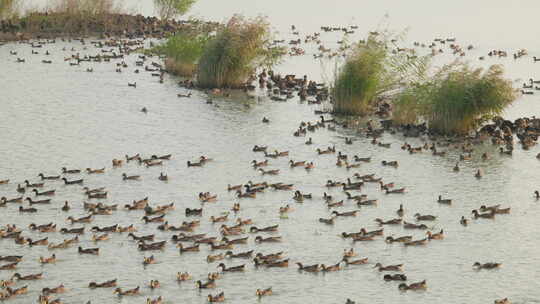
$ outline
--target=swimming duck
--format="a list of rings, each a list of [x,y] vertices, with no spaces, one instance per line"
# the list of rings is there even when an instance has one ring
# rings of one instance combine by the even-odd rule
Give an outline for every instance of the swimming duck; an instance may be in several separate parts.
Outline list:
[[[268,287],[270,288],[262,289],[257,289],[256,292],[256,296],[260,297],[259,298],[263,296],[267,296],[272,295],[272,287]]]
[[[22,196],[20,197],[8,199],[5,197],[0,198],[0,201],[5,204],[8,203],[18,203],[22,202],[23,197]]]
[[[184,246],[180,243],[176,246],[178,247],[181,254],[185,252],[198,252],[199,250],[199,244],[193,246],[187,247],[182,247]]]
[[[191,275],[189,273],[185,272],[184,273],[178,272],[177,275],[177,281],[181,282],[186,281],[191,279]],[[202,287],[205,288],[209,288],[207,287]],[[201,288],[200,286],[199,288]]]
[[[403,205],[401,203],[400,206],[398,210],[395,212],[399,215],[397,216],[403,217],[404,213]]]
[[[71,224],[78,223],[88,223],[92,222],[93,218],[92,215],[88,215],[90,216],[83,217],[76,219],[71,216],[68,217],[67,220],[71,221]]]
[[[387,274],[382,278],[386,281],[406,281],[407,279],[406,275],[402,274],[395,274],[389,275],[391,274]]]
[[[389,166],[397,168],[399,165],[397,161],[389,161],[383,160],[382,163],[383,166]]]
[[[250,227],[250,231],[251,233],[264,232],[273,232],[278,231],[279,225],[275,225],[271,226],[268,226],[263,228],[259,228],[255,226]]]
[[[32,193],[33,191],[36,196],[51,196],[55,195],[55,190],[49,190],[41,192],[37,192],[39,191],[37,189],[33,189],[32,191]]]
[[[503,264],[499,263],[494,263],[490,262],[482,264],[483,263],[475,262],[473,265],[474,268],[478,270],[485,269],[489,270],[492,269],[498,268]]]
[[[81,184],[83,183],[83,179],[74,180],[70,181],[65,178],[62,178],[62,181],[63,179],[65,185],[70,185]]]
[[[359,211],[357,210],[352,210],[354,211],[343,212],[333,211],[332,214],[338,217],[343,217],[356,216]]]
[[[439,195],[437,201],[438,203],[450,205],[452,202],[452,200],[450,199],[442,199],[442,197],[443,196]]]
[[[388,189],[384,192],[387,194],[401,194],[405,193],[406,189],[407,188],[401,188],[397,189],[388,190],[390,189]]]
[[[494,300],[494,304],[512,304],[508,298],[506,298],[502,299]]]
[[[77,169],[68,169],[65,167],[60,168],[62,169],[62,173],[65,174],[77,174],[81,172],[81,170]]]
[[[42,290],[42,294],[46,296],[51,294],[55,294],[64,293],[66,290],[65,286],[62,284],[61,284],[56,287],[52,288],[43,288]]]
[[[412,241],[412,236],[404,236],[396,238],[392,237],[393,236],[388,236],[385,241],[388,243],[399,242],[404,243]]]
[[[426,245],[428,241],[428,238],[426,238],[422,239],[413,241],[405,242],[404,245],[407,246],[419,246]]]
[[[376,218],[374,221],[378,223],[382,226],[383,225],[396,225],[401,224],[402,220],[401,218],[398,218],[385,221],[379,218]]]
[[[19,212],[24,213],[35,213],[39,211],[35,208],[23,208],[21,205],[19,208]]]
[[[343,261],[345,262],[347,266],[350,265],[363,265],[367,263],[368,261],[368,257],[355,260],[350,260],[349,257],[343,257]]]
[[[415,217],[417,221],[433,221],[437,219],[437,217],[432,215],[422,215],[418,213],[417,213],[413,216]]]
[[[216,286],[216,285],[215,281],[211,280],[206,281],[208,282],[202,283],[200,280],[196,282],[196,283],[199,289],[204,289],[215,288]]]
[[[24,183],[25,183],[27,188],[42,188],[44,185],[44,183],[34,183],[30,184],[28,180],[25,180]]]
[[[380,272],[385,271],[402,271],[403,265],[404,264],[400,264],[384,266],[380,263],[376,263],[374,267],[374,268],[378,268],[379,273]]]
[[[264,238],[260,236],[258,236],[255,238],[255,242],[259,243],[274,242],[281,242],[281,237],[270,237]]]
[[[43,273],[31,274],[23,276],[19,273],[14,273],[11,278],[14,278],[20,281],[37,280],[42,279],[43,277]]]
[[[90,174],[100,174],[105,172],[105,168],[97,169],[86,168],[87,173]]]
[[[425,279],[424,281],[413,283],[409,285],[408,285],[405,283],[401,283],[398,287],[398,289],[403,291],[412,290],[423,290],[427,289],[427,285]]]
[[[225,267],[227,266],[223,263],[221,263],[216,267],[221,268],[222,273],[223,272],[241,272],[245,270],[245,264],[239,265],[240,266]]]
[[[118,296],[127,296],[138,295],[140,287],[138,285],[137,287],[129,290],[124,291],[120,288],[116,288],[113,293],[116,294],[118,294]]]
[[[147,300],[146,304],[162,304],[163,302],[163,297],[161,296],[157,297],[159,298],[153,299],[147,298]],[[156,282],[158,281],[153,281]]]
[[[117,285],[117,279],[113,279],[102,283],[90,282],[89,284],[89,288],[93,289],[98,288],[107,288],[116,287]]]
[[[474,176],[477,178],[481,178],[483,175],[482,170],[480,169],[478,169],[475,174]]]
[[[459,172],[460,170],[459,164],[457,161],[454,167],[453,168],[454,173],[455,172]]]
[[[213,296],[209,294],[207,298],[208,298],[208,302],[213,303],[217,302],[221,302],[225,301],[225,299],[224,292],[222,292],[217,295]]]
[[[123,180],[139,180],[140,178],[140,176],[138,175],[127,176],[126,173],[123,173],[122,176]]]
[[[25,193],[26,189],[19,184],[18,183],[16,191],[19,193]]]
[[[78,253],[81,254],[99,255],[99,248],[91,248],[83,249],[83,248],[79,246],[78,249]]]
[[[60,179],[60,175],[54,176],[46,176],[42,173],[38,174],[38,177],[42,178],[40,179],[43,180],[56,180]]]
[[[440,240],[444,239],[444,233],[442,229],[441,229],[439,233],[436,233],[434,235],[431,231],[427,231],[426,233],[428,237],[429,240]]]
[[[472,213],[475,219],[481,218],[488,219],[493,219],[495,215],[495,213],[496,212],[492,211],[488,213],[480,213],[476,210],[472,210],[471,214]]]

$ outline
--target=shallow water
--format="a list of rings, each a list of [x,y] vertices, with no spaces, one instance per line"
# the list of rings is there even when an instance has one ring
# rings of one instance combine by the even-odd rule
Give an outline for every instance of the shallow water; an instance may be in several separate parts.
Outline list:
[[[97,53],[95,49],[82,50],[80,43],[58,43],[37,51],[51,50],[53,64],[41,64],[44,55],[31,55],[29,45],[11,44],[0,47],[0,119],[2,168],[0,179],[10,178],[10,184],[0,186],[0,196],[16,197],[15,185],[26,179],[37,181],[37,173],[57,174],[61,168],[108,167],[104,175],[81,175],[89,188],[106,186],[109,192],[106,204],[124,204],[149,195],[151,206],[174,202],[177,208],[166,216],[170,224],[179,225],[185,218],[183,209],[201,206],[195,195],[203,190],[218,194],[219,202],[204,205],[204,215],[196,232],[218,237],[217,225],[210,224],[208,218],[229,210],[237,199],[226,190],[226,185],[261,181],[293,183],[302,192],[313,193],[315,198],[302,204],[293,203],[291,191],[268,191],[254,199],[241,199],[240,218],[252,218],[257,226],[280,225],[278,235],[283,236],[283,243],[255,245],[252,234],[247,245],[236,245],[234,252],[252,250],[265,253],[285,251],[292,265],[284,269],[255,269],[250,262],[242,260],[225,261],[227,266],[247,263],[246,273],[223,275],[212,295],[224,290],[229,303],[254,303],[256,289],[272,286],[275,294],[261,300],[268,303],[344,303],[346,298],[373,303],[461,303],[491,303],[494,299],[508,297],[515,303],[538,303],[540,295],[535,283],[540,277],[535,268],[540,262],[536,229],[540,209],[531,194],[538,178],[537,147],[527,151],[517,149],[511,158],[498,156],[494,147],[488,145],[477,148],[472,161],[462,162],[460,173],[451,172],[460,152],[450,150],[446,157],[434,157],[429,154],[410,155],[399,148],[406,139],[386,134],[381,141],[393,143],[390,149],[371,145],[370,140],[352,130],[339,129],[335,132],[323,129],[311,134],[315,145],[305,146],[305,139],[291,136],[300,121],[316,120],[315,107],[300,103],[295,99],[285,103],[270,102],[266,97],[214,99],[214,104],[206,104],[207,95],[195,91],[191,99],[176,98],[176,93],[186,93],[176,85],[177,79],[166,77],[163,84],[146,72],[133,74],[135,54],[126,59],[130,67],[117,74],[113,63],[83,63],[75,68],[61,60],[72,53],[60,49],[74,47],[82,54]],[[125,234],[113,234],[110,240],[98,243],[100,257],[78,255],[75,248],[54,251],[59,259],[56,265],[39,266],[38,257],[53,254],[44,247],[19,246],[8,240],[1,241],[0,255],[15,254],[25,255],[17,270],[22,275],[44,271],[45,279],[29,283],[30,294],[14,298],[10,303],[27,303],[36,299],[41,289],[64,283],[70,291],[60,296],[67,303],[143,303],[147,297],[163,296],[168,303],[205,303],[208,291],[198,292],[193,282],[216,270],[217,263],[205,263],[210,250],[201,244],[201,253],[179,253],[172,243],[162,252],[139,252]],[[411,26],[410,39],[424,41],[435,37],[455,36],[464,44],[473,43],[479,47],[467,56],[476,64],[504,63],[511,79],[527,79],[538,75],[530,57],[519,60],[508,59],[474,60],[493,47],[511,50],[527,47],[532,57],[536,46],[528,39],[535,33],[492,39],[503,23],[493,21],[507,13],[513,4],[493,5],[485,16],[463,14],[464,0],[448,4],[421,4],[408,5],[379,2],[368,8],[353,3],[331,11],[332,4],[316,1],[287,3],[289,10],[282,10],[278,4],[236,0],[234,6],[202,0],[193,11],[197,14],[220,20],[234,12],[268,15],[285,38],[295,38],[285,32],[293,19],[297,26],[315,30],[321,24],[357,24],[368,29],[387,11],[398,28]],[[373,173],[408,190],[405,195],[385,195],[372,183],[361,192],[379,200],[378,207],[362,207],[356,218],[339,218],[331,228],[316,221],[320,217],[330,217],[321,197],[326,179],[343,179],[357,172],[363,174]],[[378,229],[373,218],[393,219],[400,203],[405,205],[405,220],[412,221],[415,213],[438,215],[438,221],[427,224],[435,230],[445,229],[446,239],[418,248],[386,244],[380,238],[373,242],[353,244],[337,236],[340,232]],[[58,189],[52,207],[39,207],[36,215],[19,215],[16,204],[1,209],[0,226],[12,222],[23,228],[32,222],[42,224],[53,221],[60,227],[70,227],[66,216],[85,216],[82,203],[85,199],[80,186],[65,186],[60,182],[47,182],[45,189]],[[343,249],[353,246],[361,257],[369,257],[369,265],[345,267],[343,271],[316,275],[299,273],[292,262],[334,264],[340,260]],[[141,222],[142,213],[119,210],[111,216],[98,216],[86,227],[136,223],[137,235],[155,233],[157,240],[169,240],[173,232],[158,232],[155,225]],[[371,268],[377,261],[386,264],[402,263],[410,282],[428,280],[427,292],[398,292],[396,282],[383,282],[382,274]],[[252,159],[263,160],[262,154],[250,152],[254,144],[264,144],[273,149],[290,151],[289,158],[270,160],[270,168],[281,169],[281,175],[264,178],[248,165]],[[374,157],[372,162],[348,171],[335,166],[335,156],[318,156],[313,150],[335,144],[344,154]],[[135,154],[172,154],[174,158],[162,167],[144,168],[133,162],[113,170],[110,159]],[[499,204],[512,207],[512,213],[489,220],[472,221],[468,227],[459,225],[459,217],[484,204]],[[315,79],[322,79],[320,64],[307,56],[290,59],[277,70],[307,75]],[[120,287],[127,289],[140,285],[143,295],[118,299],[110,289],[90,290],[86,287],[89,281],[100,282],[118,277]],[[540,108],[534,95],[522,98],[505,114],[510,118],[537,114]],[[311,172],[288,168],[288,159],[314,161],[317,167]],[[424,237],[423,231],[407,231],[400,227],[385,226],[385,235]],[[525,15],[508,27],[516,30],[538,4],[524,0],[519,12]],[[202,154],[216,159],[202,168],[186,168],[186,162]],[[471,265],[476,262],[503,262],[502,268],[492,271],[473,271]],[[58,233],[42,234],[24,230],[23,235],[36,239],[47,236],[54,244],[68,238]],[[494,24],[491,30],[481,27],[472,31],[465,23],[484,18]],[[195,280],[177,284],[174,276],[180,271],[191,273]],[[294,209],[286,219],[279,219],[278,208],[290,203]],[[439,193],[454,200],[453,206],[441,206],[435,202]],[[124,173],[142,175],[140,182],[123,182],[120,175]],[[399,160],[401,166],[397,169],[380,166],[380,160]],[[153,254],[159,263],[143,268],[142,258]],[[79,244],[85,248],[95,246],[88,231]],[[152,291],[146,286],[151,279],[159,279],[163,288]],[[9,50],[18,51],[28,62],[18,65]],[[472,177],[476,168],[483,168],[486,174],[480,181]],[[72,204],[72,210],[64,214],[60,209],[66,199]],[[169,175],[171,181],[164,183],[156,180],[161,171]],[[495,156],[484,163],[479,157],[484,150]],[[339,211],[355,210],[355,205],[349,200]],[[0,271],[0,279],[8,279],[15,271]],[[339,36],[328,34],[328,45],[334,45]],[[341,199],[345,197],[341,191],[330,189],[329,193]],[[344,145],[344,136],[355,138],[354,145]],[[301,9],[314,15],[298,20]],[[451,21],[458,15],[466,20],[454,26]],[[269,125],[260,123],[264,115],[272,120]],[[148,14],[151,10],[144,2],[140,7]],[[145,115],[139,111],[144,105],[150,111]],[[445,55],[440,62],[452,60],[453,56]],[[84,72],[89,65],[95,69],[93,73]],[[126,86],[136,80],[137,89]],[[414,146],[423,142],[407,139]]]

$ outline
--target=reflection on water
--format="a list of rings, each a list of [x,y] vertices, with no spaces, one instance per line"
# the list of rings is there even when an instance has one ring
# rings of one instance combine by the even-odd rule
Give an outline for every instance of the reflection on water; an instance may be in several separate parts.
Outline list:
[[[27,179],[37,181],[37,173],[57,174],[63,166],[72,168],[107,167],[105,175],[82,175],[88,188],[106,186],[110,196],[103,203],[122,205],[149,195],[151,205],[174,202],[177,209],[166,216],[170,224],[178,225],[186,219],[183,209],[200,207],[196,193],[208,191],[218,194],[219,202],[206,205],[198,232],[218,237],[218,224],[210,224],[208,218],[230,210],[236,200],[225,185],[261,181],[293,183],[300,191],[314,194],[314,200],[294,204],[289,191],[267,191],[253,200],[240,200],[242,209],[238,216],[253,219],[257,226],[281,225],[277,234],[284,238],[283,243],[255,245],[251,234],[247,245],[237,245],[233,251],[284,252],[293,262],[334,264],[340,260],[343,249],[353,246],[361,257],[369,257],[369,265],[347,267],[341,272],[314,275],[298,273],[295,266],[283,269],[255,269],[250,261],[226,260],[227,266],[247,263],[247,272],[226,274],[212,295],[224,290],[229,303],[254,303],[256,288],[273,287],[275,295],[262,299],[269,303],[343,303],[346,298],[375,303],[434,303],[444,299],[445,303],[487,303],[506,296],[518,303],[533,303],[540,295],[534,284],[539,277],[533,265],[538,265],[536,225],[540,212],[531,194],[536,186],[536,147],[528,151],[516,150],[513,157],[499,157],[491,145],[479,147],[473,160],[462,162],[460,174],[451,171],[459,156],[459,151],[451,151],[443,158],[428,154],[410,155],[399,148],[405,140],[416,146],[424,142],[386,134],[381,141],[393,143],[390,149],[378,147],[352,129],[320,130],[312,134],[314,145],[306,146],[303,139],[291,136],[300,121],[317,120],[313,107],[293,101],[278,104],[261,97],[241,101],[216,98],[208,105],[204,93],[196,91],[191,99],[175,97],[180,91],[174,78],[166,78],[164,85],[148,73],[134,74],[136,54],[126,58],[129,68],[118,74],[114,63],[91,64],[94,73],[86,73],[87,63],[74,68],[62,60],[71,54],[60,49],[74,47],[82,54],[93,54],[93,49],[82,50],[79,43],[60,42],[45,47],[51,51],[52,64],[41,64],[44,55],[31,55],[29,45],[9,44],[0,48],[0,102],[2,178],[11,178],[11,184],[0,186],[0,196],[16,197],[14,184]],[[4,240],[0,254],[22,254],[25,258],[16,271],[25,274],[43,271],[46,279],[30,283],[30,294],[9,301],[13,303],[27,303],[37,297],[41,288],[63,283],[71,290],[60,297],[67,303],[80,303],[90,299],[95,303],[143,303],[146,297],[164,296],[168,303],[205,303],[208,291],[198,292],[193,281],[176,284],[176,272],[188,271],[196,280],[217,269],[217,263],[206,263],[205,256],[213,252],[201,245],[201,253],[182,253],[171,244],[162,252],[154,252],[159,263],[143,268],[142,258],[151,254],[137,251],[135,242],[127,240],[126,234],[114,234],[111,239],[97,244],[102,249],[99,257],[78,255],[75,248],[57,251],[57,265],[38,266],[38,256],[50,256],[51,252],[41,246],[30,248]],[[461,12],[461,18],[472,22],[476,4],[463,13],[463,2],[428,4],[416,4],[373,2],[369,10],[352,1],[338,8],[319,1],[265,3],[258,1],[233,1],[235,5],[225,5],[211,1],[201,1],[194,10],[196,14],[221,19],[236,11],[268,14],[283,31],[292,21],[311,30],[324,23],[356,23],[368,29],[387,10],[399,27],[410,25],[415,39],[454,35],[480,44],[468,57],[473,61],[499,42],[491,39],[501,22],[482,34],[464,32],[471,24],[444,22]],[[393,219],[400,204],[404,204],[406,221],[412,221],[415,213],[438,215],[438,220],[428,225],[435,230],[445,229],[446,239],[418,248],[387,244],[380,240],[353,244],[337,236],[340,232],[377,229],[374,218]],[[322,187],[328,179],[343,179],[357,172],[363,174],[373,173],[408,190],[406,195],[384,195],[377,184],[368,184],[363,193],[380,200],[377,207],[362,207],[357,217],[337,219],[334,226],[323,225],[316,219],[330,216],[321,196],[325,190],[339,199],[345,198],[342,191]],[[20,215],[13,204],[1,209],[0,224],[15,223],[21,227],[53,221],[60,227],[72,227],[65,219],[69,215],[79,217],[86,214],[82,207],[85,198],[79,186],[65,186],[60,182],[47,182],[46,189],[58,190],[51,208],[36,207],[41,210],[35,215]],[[400,294],[394,282],[384,282],[381,274],[372,268],[377,261],[386,264],[402,263],[411,283],[427,279],[428,292]],[[111,216],[99,216],[86,227],[136,223],[138,234],[156,234],[156,240],[168,240],[173,233],[156,231],[156,224],[143,224],[142,213],[119,210]],[[251,152],[253,144],[268,145],[273,149],[290,151],[289,158],[270,160],[269,168],[282,170],[279,176],[263,177],[249,166],[252,159],[263,160],[262,155]],[[146,168],[133,163],[112,170],[110,160],[136,153],[144,155],[172,153],[173,159],[161,167]],[[459,224],[460,217],[483,204],[499,204],[512,207],[512,214],[494,219],[473,221],[466,228]],[[372,156],[372,162],[348,171],[335,166],[335,156],[316,155],[315,148],[334,145],[346,155]],[[141,285],[142,296],[117,300],[110,289],[90,290],[86,288],[89,281],[103,281],[118,277],[120,287],[127,289]],[[536,77],[536,70],[529,57],[515,62],[511,59],[489,60],[481,64],[504,63],[511,78]],[[279,70],[319,77],[320,65],[308,57],[290,59]],[[536,114],[540,109],[534,95],[519,100],[506,114],[510,118]],[[384,235],[424,237],[422,231],[407,231],[400,227],[386,226]],[[476,262],[503,262],[502,268],[494,271],[473,271],[471,265]],[[186,162],[204,154],[216,159],[202,168],[186,168]],[[512,49],[535,46],[521,44],[524,40],[501,35],[501,47]],[[288,159],[314,161],[316,168],[311,172],[288,166]],[[65,238],[58,233],[43,234],[25,231],[24,235],[36,239],[47,236],[54,244]],[[279,219],[278,208],[290,203],[294,209],[286,219]],[[142,175],[141,182],[123,182],[120,175],[124,173]],[[496,16],[502,16],[513,4],[488,8]],[[454,199],[452,207],[435,203],[438,194]],[[399,160],[399,169],[380,166],[381,160]],[[163,288],[152,291],[145,286],[152,279],[159,279]],[[15,50],[28,61],[24,64],[17,64],[9,50]],[[96,246],[87,232],[80,244],[83,248]],[[485,169],[486,176],[479,181],[472,176],[478,167]],[[74,206],[68,214],[59,210],[66,199]],[[495,155],[484,163],[479,157],[484,150]],[[517,27],[532,12],[530,8],[513,24]],[[170,176],[166,184],[157,179],[161,170]],[[299,11],[311,12],[312,16],[296,20]],[[7,279],[14,271],[0,271],[0,279]],[[343,212],[357,207],[350,201],[346,201]],[[343,137],[354,137],[354,145],[345,145]],[[261,124],[262,116],[270,117],[271,124]],[[126,83],[137,81],[137,88],[128,87]],[[149,108],[146,115],[138,111],[143,107]],[[474,17],[494,20],[489,15]],[[538,4],[523,2],[532,8]],[[329,45],[337,39],[329,36]]]

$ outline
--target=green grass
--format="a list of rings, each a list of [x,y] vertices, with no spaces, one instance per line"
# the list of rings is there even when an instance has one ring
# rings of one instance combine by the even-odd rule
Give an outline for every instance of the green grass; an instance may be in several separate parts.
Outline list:
[[[409,56],[409,53],[399,52],[392,52],[393,45],[390,41],[394,37],[387,33],[380,33],[376,35],[371,34],[365,42],[357,43],[347,57],[344,64],[336,71],[332,91],[334,105],[333,109],[335,114],[358,115],[366,115],[371,113],[379,100],[391,97],[398,90],[403,87],[422,80],[425,76],[429,63],[429,57]]]
[[[278,62],[283,54],[283,49],[269,47],[269,42],[271,39],[270,27],[266,19],[262,18],[246,19],[241,16],[237,15],[231,18],[227,24],[216,33],[215,37],[210,39],[199,61],[197,76],[198,87],[205,88],[241,88],[245,83],[251,74],[260,66],[270,67]]]
[[[464,63],[454,63],[443,68],[427,81],[417,85],[409,87],[396,97],[394,104],[394,120],[399,123],[417,123],[425,120],[431,130],[445,134],[464,134],[479,127],[485,121],[501,114],[507,106],[511,104],[516,98],[516,91],[512,86],[511,81],[504,78],[504,72],[501,66],[494,65],[485,70],[479,68],[473,69]]]

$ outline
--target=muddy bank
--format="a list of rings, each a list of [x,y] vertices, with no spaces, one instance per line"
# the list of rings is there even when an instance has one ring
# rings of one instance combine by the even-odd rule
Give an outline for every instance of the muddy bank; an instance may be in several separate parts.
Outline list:
[[[171,20],[163,21],[155,17],[147,17],[140,15],[114,14],[107,14],[90,16],[81,14],[51,13],[33,13],[21,18],[9,20],[4,20],[0,21],[0,41],[12,41],[41,38],[74,37],[84,35],[90,36],[111,37],[121,37],[132,38],[147,37],[161,38],[173,33],[180,31],[210,31],[216,28],[220,24],[215,22],[208,22],[196,20]]]

